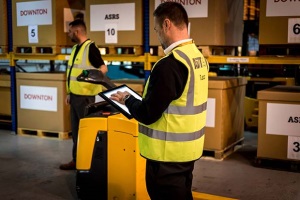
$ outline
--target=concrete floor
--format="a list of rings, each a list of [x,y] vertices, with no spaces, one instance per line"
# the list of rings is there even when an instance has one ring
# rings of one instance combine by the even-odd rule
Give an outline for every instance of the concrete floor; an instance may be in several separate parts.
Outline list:
[[[63,140],[43,138],[32,136],[20,136],[12,134],[10,131],[1,129],[0,132],[0,200],[74,200],[78,198],[75,189],[75,171],[62,171],[57,168],[61,162],[69,161],[71,156],[71,148],[72,144],[71,140]],[[193,190],[198,192],[205,193],[232,198],[246,200],[300,200],[300,173],[253,167],[252,163],[256,155],[257,133],[249,132],[245,132],[245,138],[243,147],[226,158],[222,161],[216,160],[210,157],[204,157],[195,163]]]

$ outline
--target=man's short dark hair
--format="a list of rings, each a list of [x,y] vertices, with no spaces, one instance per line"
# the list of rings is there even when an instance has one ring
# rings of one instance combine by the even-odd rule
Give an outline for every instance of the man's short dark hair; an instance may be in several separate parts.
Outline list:
[[[153,14],[156,18],[158,21],[159,25],[162,25],[165,19],[168,18],[172,22],[178,27],[188,26],[188,16],[186,11],[183,6],[179,3],[175,2],[165,2],[161,4],[160,4],[155,10]]]
[[[76,27],[81,27],[85,30],[83,31],[86,31],[86,25],[84,21],[80,19],[77,19],[69,23],[69,26]]]
[[[75,18],[74,16],[75,20],[77,19],[84,20],[84,14],[82,12],[78,12],[75,16]]]

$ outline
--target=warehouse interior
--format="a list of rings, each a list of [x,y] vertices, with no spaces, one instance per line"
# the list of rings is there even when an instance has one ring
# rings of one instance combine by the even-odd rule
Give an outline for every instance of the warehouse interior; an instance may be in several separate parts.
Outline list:
[[[204,154],[195,164],[193,184],[194,199],[225,200],[237,199],[246,200],[300,200],[300,131],[300,32],[299,1],[239,0],[180,1],[193,17],[190,17],[190,35],[210,64],[209,81],[209,104],[205,134]],[[0,10],[4,12],[0,17],[0,25],[3,29],[0,37],[0,199],[7,200],[31,199],[60,200],[79,199],[76,189],[76,171],[61,171],[58,166],[70,158],[72,145],[69,108],[64,102],[66,78],[65,73],[70,52],[73,44],[67,36],[67,24],[81,13],[86,22],[89,37],[96,42],[108,68],[108,77],[117,85],[126,84],[142,95],[144,84],[154,64],[163,56],[163,51],[153,29],[153,11],[161,0],[78,0],[46,1],[28,0],[0,0]],[[23,86],[41,88],[57,88],[57,107],[54,111],[49,108],[37,108],[36,105],[24,107],[21,91]],[[29,5],[50,7],[50,22],[40,22],[35,17],[36,24],[29,23],[31,18],[22,19],[19,10]],[[117,194],[113,199],[146,199],[139,196],[140,183],[132,181],[135,184],[119,184]],[[114,7],[114,12],[125,12],[126,23],[120,19],[118,26],[107,22],[103,26],[100,17],[110,11],[107,6]],[[105,31],[113,28],[117,30],[117,35],[109,37]],[[128,188],[134,188],[133,196],[128,197]],[[109,194],[116,192],[108,187]],[[196,12],[200,8],[207,12]],[[123,123],[137,123],[131,121]]]

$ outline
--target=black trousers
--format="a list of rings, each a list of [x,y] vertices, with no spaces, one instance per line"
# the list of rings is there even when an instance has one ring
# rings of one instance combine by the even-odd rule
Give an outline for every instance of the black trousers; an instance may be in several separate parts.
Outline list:
[[[84,113],[86,106],[90,104],[95,102],[95,96],[84,96],[72,94],[70,94],[70,105],[71,123],[71,127],[73,143],[72,156],[74,162],[76,162],[76,158],[77,146],[78,135],[79,125],[80,119],[84,118]]]
[[[193,173],[194,165],[194,161],[181,163],[159,162],[154,161],[150,160],[146,160],[146,182],[147,190],[151,200],[191,200],[193,199],[191,190],[192,186]]]

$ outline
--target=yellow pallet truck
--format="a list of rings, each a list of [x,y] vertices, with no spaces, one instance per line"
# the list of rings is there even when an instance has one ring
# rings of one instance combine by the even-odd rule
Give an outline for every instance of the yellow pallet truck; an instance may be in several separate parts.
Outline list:
[[[145,160],[139,153],[137,137],[138,135],[138,124],[136,120],[132,119],[128,119],[106,102],[100,102],[88,106],[85,111],[85,118],[80,120],[77,149],[76,174],[76,188],[79,199],[118,200],[146,200],[150,199],[147,192],[145,182]],[[79,80],[103,85],[107,88],[111,88],[115,86],[107,79],[96,72],[90,71],[84,71],[84,73],[78,77]]]
[[[146,160],[140,156],[138,145],[138,123],[136,120],[127,118],[106,102],[101,102],[92,104],[87,107],[85,111],[85,118],[80,120],[77,149],[76,174],[76,188],[79,199],[87,200],[150,200],[146,189],[145,178],[145,168]],[[81,81],[104,85],[108,89],[116,86],[107,78],[96,70],[83,71],[83,73],[77,79]],[[193,192],[194,200],[235,200],[235,199],[201,193]]]

